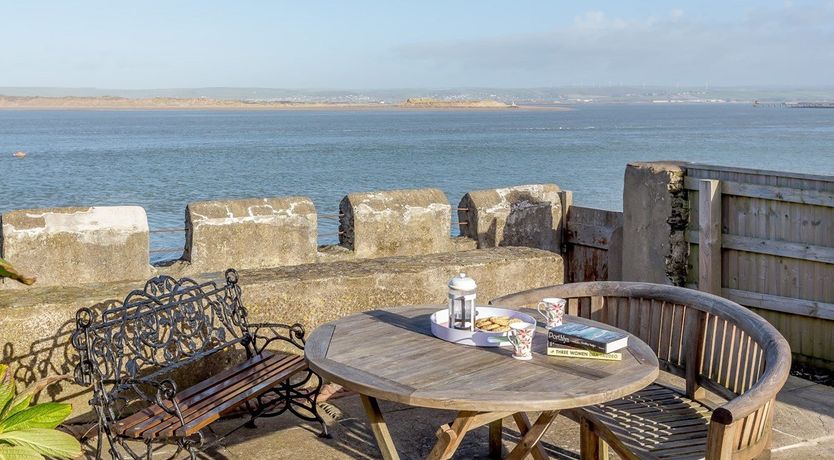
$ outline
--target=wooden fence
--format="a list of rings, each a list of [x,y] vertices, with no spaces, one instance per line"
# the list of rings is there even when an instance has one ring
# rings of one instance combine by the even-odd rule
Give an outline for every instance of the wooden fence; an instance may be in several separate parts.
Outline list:
[[[571,191],[562,192],[563,218],[566,223],[563,238],[563,248],[562,253],[565,258],[565,282],[572,282],[606,280],[621,280],[622,230],[623,214],[620,212],[573,206]]]
[[[809,363],[834,368],[834,177],[830,177],[694,164],[686,166],[685,187],[689,190],[690,224],[687,236],[690,246],[689,286],[717,294],[751,308],[772,323],[787,338],[796,357]]]

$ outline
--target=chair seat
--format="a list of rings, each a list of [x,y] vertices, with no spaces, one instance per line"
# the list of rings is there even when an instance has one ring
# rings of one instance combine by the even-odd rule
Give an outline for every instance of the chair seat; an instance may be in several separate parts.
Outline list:
[[[238,366],[228,369],[178,393],[175,398],[183,415],[184,425],[177,416],[170,414],[155,404],[117,422],[114,427],[115,434],[132,438],[154,439],[189,436],[250,400],[258,397],[299,371],[306,370],[308,365],[302,356],[278,353],[273,354],[265,352],[249,359]]]
[[[659,460],[664,459],[700,459],[705,457],[708,428],[711,410],[702,403],[688,398],[676,390],[657,384],[653,384],[641,391],[620,399],[574,411],[573,415],[587,418],[595,425],[601,438],[618,450],[626,449],[634,458]]]

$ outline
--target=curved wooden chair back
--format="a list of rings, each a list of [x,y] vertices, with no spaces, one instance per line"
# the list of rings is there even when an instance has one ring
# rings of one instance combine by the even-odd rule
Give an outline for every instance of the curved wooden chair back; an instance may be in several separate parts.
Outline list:
[[[712,413],[708,443],[708,458],[752,458],[766,448],[770,436],[775,398],[789,375],[791,356],[788,344],[778,331],[761,317],[733,302],[711,294],[678,287],[635,282],[588,282],[545,287],[493,299],[490,304],[509,306],[534,306],[545,297],[558,297],[568,299],[568,314],[596,320],[630,332],[651,346],[656,353],[662,370],[686,379],[686,394],[692,399],[701,399],[706,388],[729,401]]]

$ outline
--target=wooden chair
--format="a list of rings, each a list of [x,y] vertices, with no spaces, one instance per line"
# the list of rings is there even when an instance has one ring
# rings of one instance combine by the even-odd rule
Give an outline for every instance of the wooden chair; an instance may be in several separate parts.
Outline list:
[[[579,422],[581,431],[581,456],[585,459],[605,458],[609,446],[624,459],[669,459],[673,458],[746,459],[769,455],[769,450],[775,398],[789,375],[791,356],[788,344],[773,326],[746,308],[718,296],[679,287],[634,282],[586,282],[534,289],[494,299],[491,304],[507,306],[533,306],[546,297],[568,298],[568,313],[606,323],[630,332],[649,344],[656,353],[662,370],[685,379],[687,388],[681,390],[656,383],[637,393],[605,404],[577,409],[564,414]],[[705,400],[705,388],[728,401],[717,408]]]

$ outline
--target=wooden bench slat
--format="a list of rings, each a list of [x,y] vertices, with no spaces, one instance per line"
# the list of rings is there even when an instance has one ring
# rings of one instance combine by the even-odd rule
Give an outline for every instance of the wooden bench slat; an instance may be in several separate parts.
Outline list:
[[[231,397],[252,385],[278,372],[299,358],[293,355],[279,355],[281,359],[271,359],[267,367],[248,373],[242,373],[235,375],[236,379],[230,379],[191,397],[185,407],[181,407],[181,412],[186,422],[205,410],[219,399]],[[157,437],[159,431],[170,425],[181,425],[178,417],[165,413],[154,419],[142,429],[135,432],[133,436],[148,439]]]
[[[179,404],[187,404],[188,399],[220,382],[235,378],[235,376],[253,367],[263,366],[271,359],[276,359],[270,352],[255,356],[237,366],[225,370],[215,375],[179,392],[176,397]],[[130,428],[151,418],[166,413],[159,405],[154,404],[146,408],[118,421],[114,425],[114,430],[120,434],[126,433]]]
[[[293,374],[308,367],[302,356],[294,367],[288,367],[268,381],[264,381],[249,387],[243,392],[239,394],[234,398],[226,401],[195,419],[189,421],[185,427],[178,428],[173,432],[167,430],[161,434],[167,436],[174,434],[177,436],[189,436],[218,419],[230,409],[236,407],[247,400],[255,398],[263,394],[273,387],[275,383],[285,380]]]
[[[150,406],[148,412],[152,414],[139,420],[133,420],[133,425],[126,425],[122,428],[117,427],[117,433],[130,437],[140,437],[143,431],[165,419],[173,416],[155,404]],[[266,368],[286,355],[278,355],[276,356],[270,356],[257,362],[254,366],[248,366],[249,362],[231,369],[237,372],[229,373],[225,380],[208,379],[212,385],[224,385],[228,386],[241,381],[253,368],[262,369]],[[185,389],[175,397],[180,408],[183,413],[196,404],[202,397],[202,393],[212,388],[212,386],[202,385],[202,381],[200,391],[192,390],[192,387]]]
[[[643,406],[639,405],[635,405],[618,408],[618,410],[622,411],[634,416],[641,416],[648,419],[653,414],[673,414],[681,416],[682,418],[688,415],[694,415],[700,413],[705,413],[709,411],[706,408],[682,404],[671,403],[666,405],[647,405]]]
[[[223,372],[194,386],[185,389],[176,396],[180,409],[186,424],[227,401],[236,401],[233,408],[253,397],[241,397],[249,388],[266,382],[270,384],[264,392],[293,373],[307,368],[302,356],[280,353],[267,355],[257,360],[251,359],[240,365]],[[180,428],[181,424],[179,418],[164,411],[154,404],[150,409],[130,416],[130,426],[126,422],[117,433],[126,437],[152,439],[158,438],[163,430]]]
[[[182,411],[186,429],[195,420],[225,404],[231,409],[236,407],[268,390],[293,373],[306,368],[306,364],[300,356],[289,355],[276,362],[270,367],[246,376],[241,380],[226,388],[208,395],[199,401],[187,410]],[[175,430],[182,428],[182,424],[178,418],[168,415],[159,423],[140,434],[145,439],[163,438],[173,436]],[[246,392],[253,387],[264,384],[265,388],[263,392],[250,396]],[[221,413],[214,420],[220,417]]]
[[[675,390],[655,383],[643,390],[624,398],[600,405],[587,407],[582,410],[592,416],[639,458],[658,458],[662,455],[673,457],[692,456],[696,458],[705,456],[709,418],[711,411],[701,403],[692,400]]]

